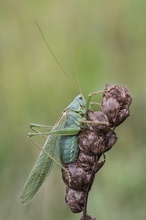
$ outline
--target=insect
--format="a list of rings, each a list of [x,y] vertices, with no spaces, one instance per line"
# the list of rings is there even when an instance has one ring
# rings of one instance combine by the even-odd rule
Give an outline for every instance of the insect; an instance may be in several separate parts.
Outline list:
[[[25,204],[29,203],[40,187],[53,168],[56,163],[69,175],[70,175],[67,169],[60,164],[58,160],[60,157],[61,162],[67,164],[72,163],[76,160],[78,152],[78,143],[77,145],[78,138],[78,134],[82,127],[85,127],[87,123],[91,122],[86,120],[86,114],[88,110],[91,106],[91,97],[99,93],[100,92],[93,92],[88,95],[88,100],[86,101],[83,95],[79,94],[63,112],[50,132],[39,133],[36,129],[36,127],[44,127],[36,124],[32,124],[30,125],[32,129],[36,133],[28,133],[29,137],[36,135],[46,135],[48,136],[44,145],[42,149],[39,145],[37,145],[41,150],[41,152],[22,190],[20,198],[22,203]],[[61,66],[48,45],[40,29],[41,33],[47,45],[53,56],[61,68]],[[45,126],[45,128],[50,128],[49,126]],[[62,71],[68,76],[64,70]],[[97,123],[99,122],[94,122]]]

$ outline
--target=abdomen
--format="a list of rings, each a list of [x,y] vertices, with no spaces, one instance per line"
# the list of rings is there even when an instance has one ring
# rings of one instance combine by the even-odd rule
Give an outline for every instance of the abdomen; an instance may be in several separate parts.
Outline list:
[[[78,146],[77,142],[78,140],[78,136],[76,135],[72,135],[74,136],[61,136],[59,145],[60,157],[62,163],[67,163],[65,164],[72,163],[76,160],[78,153]]]

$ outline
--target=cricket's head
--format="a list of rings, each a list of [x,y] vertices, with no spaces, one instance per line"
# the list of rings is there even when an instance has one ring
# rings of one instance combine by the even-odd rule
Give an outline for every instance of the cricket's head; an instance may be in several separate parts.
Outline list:
[[[67,107],[67,109],[71,109],[71,110],[76,112],[80,112],[85,110],[86,102],[86,101],[83,95],[81,94],[77,96],[76,96],[72,103]]]
[[[74,100],[75,102],[79,103],[80,106],[85,107],[86,105],[86,101],[83,95],[81,94],[79,94]]]

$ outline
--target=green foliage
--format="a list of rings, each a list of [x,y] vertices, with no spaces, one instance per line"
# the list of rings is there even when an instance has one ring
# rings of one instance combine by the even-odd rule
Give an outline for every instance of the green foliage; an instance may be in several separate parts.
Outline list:
[[[145,186],[146,178],[145,169],[146,137],[145,133],[146,127],[144,117],[145,110],[146,78],[145,70],[146,44],[145,34],[146,28],[146,15],[145,10],[146,4],[145,0],[105,1],[60,1],[7,1],[1,0],[0,5],[0,90],[0,120],[1,124],[0,141],[0,171],[1,175],[0,188],[0,219],[11,220],[41,219],[46,220],[64,219],[77,220],[81,216],[70,213],[64,202],[65,188],[61,179],[61,173],[58,167],[54,171],[31,203],[27,206],[22,206],[19,200],[20,191],[36,159],[39,152],[27,139],[28,126],[29,122],[53,125],[63,110],[74,98],[79,93],[62,72],[50,54],[35,24],[35,20],[37,20],[50,46],[62,65],[73,79],[75,79],[72,61],[71,49],[73,46],[76,65],[79,79],[83,93],[86,97],[88,93],[99,90],[104,88],[106,83],[123,85],[128,88],[133,98],[130,118],[119,128],[118,133],[119,140],[113,150],[107,154],[107,160],[106,164],[96,177],[96,181],[90,195],[89,212],[98,219],[127,220],[146,219],[145,202],[146,195]]]

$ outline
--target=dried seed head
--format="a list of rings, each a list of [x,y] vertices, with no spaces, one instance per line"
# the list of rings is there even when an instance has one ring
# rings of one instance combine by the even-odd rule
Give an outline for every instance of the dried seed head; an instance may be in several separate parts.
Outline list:
[[[104,153],[112,148],[112,146],[116,143],[117,139],[116,133],[114,132],[115,128],[125,120],[130,114],[129,107],[132,101],[132,99],[127,89],[120,86],[116,86],[106,85],[106,89],[103,95],[101,107],[101,111],[95,112],[89,110],[87,113],[87,121],[91,122],[87,124],[87,128],[82,128],[78,135],[78,147],[79,149],[77,159],[74,163],[66,164],[62,165],[68,170],[68,174],[62,169],[62,175],[64,182],[66,185],[66,195],[65,199],[66,203],[74,214],[83,211],[83,216],[80,220],[96,220],[90,216],[86,214],[86,205],[88,194],[92,186],[95,177],[95,173],[99,171],[105,162],[105,157]],[[104,160],[101,161],[100,159],[103,154]]]
[[[129,107],[131,105],[132,101],[132,99],[127,89],[122,86],[118,86],[118,85],[115,86],[107,84],[106,86],[106,90],[103,97],[105,96],[108,97],[112,97],[116,99],[117,99],[117,100],[120,104],[120,106],[125,106]]]
[[[85,152],[83,153],[90,156],[94,155],[97,155],[98,151],[98,149],[103,142],[104,138],[104,137],[95,132],[96,131],[86,129],[85,131],[84,129],[82,130],[81,131],[78,136],[78,145],[81,152]]]
[[[88,129],[90,130],[94,130],[98,132],[100,135],[100,133],[104,134],[102,133],[106,133],[108,132],[110,128],[108,118],[104,113],[100,111],[96,112],[94,112],[90,110],[87,113],[87,120],[92,121],[94,122],[89,124],[88,125]]]
[[[114,98],[109,97],[104,103],[104,98],[101,106],[101,108],[104,113],[105,114],[106,114],[109,120],[109,122],[113,127],[116,123],[116,121],[120,110],[120,106],[117,100]]]
[[[97,159],[95,155],[91,156],[84,153],[85,152],[80,151],[78,158],[78,164],[83,168],[85,172],[91,172],[94,164],[96,160]]]
[[[105,146],[105,135],[99,135],[99,134],[95,132],[97,131],[86,130],[82,130],[79,134],[78,139],[78,144],[80,151],[84,153],[86,155],[98,155],[96,156],[100,155],[103,150],[104,152]]]
[[[63,169],[62,172],[62,177],[65,184],[70,188],[76,190],[80,190],[84,188],[88,183],[89,180],[87,175],[86,174],[86,173],[82,167],[81,167],[76,163],[71,163],[63,166],[68,170],[70,175],[68,175]]]
[[[114,127],[117,126],[123,122],[129,115],[130,114],[129,107],[132,101],[132,99],[127,89],[123,87],[119,86],[116,86],[106,85],[106,91],[104,92],[102,101],[101,108],[102,112],[107,115],[109,122],[113,128]]]
[[[73,190],[67,187],[66,188],[66,195],[65,199],[66,203],[69,207],[73,213],[78,213],[82,211],[84,206],[84,191],[79,191]]]
[[[93,125],[93,127],[90,123],[90,129],[92,126],[92,130],[87,129],[83,129],[79,132],[78,139],[78,144],[80,151],[80,152],[84,153],[85,157],[84,157],[85,159],[86,155],[93,156],[99,156],[107,151],[116,143],[117,139],[116,133],[112,130],[110,129],[109,131],[109,127],[107,124],[107,130],[105,125],[104,124],[104,129],[102,134],[100,129],[100,132],[99,129],[99,125]],[[92,112],[92,116],[94,115],[95,117],[95,119],[98,112]],[[90,114],[91,116],[91,112],[90,110]],[[95,127],[97,126],[98,128]],[[106,133],[104,132],[107,131]]]

